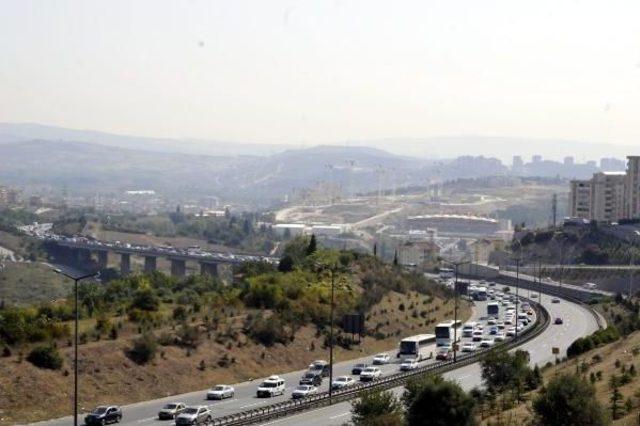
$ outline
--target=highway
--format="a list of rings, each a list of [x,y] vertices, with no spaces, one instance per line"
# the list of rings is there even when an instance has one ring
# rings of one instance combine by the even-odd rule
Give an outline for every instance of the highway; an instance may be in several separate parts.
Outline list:
[[[123,407],[124,416],[122,424],[129,425],[148,425],[173,424],[170,422],[157,420],[157,412],[167,402],[183,402],[189,405],[210,405],[214,418],[288,399],[303,372],[303,370],[282,374],[287,383],[287,390],[284,396],[267,399],[259,399],[255,397],[255,391],[261,379],[234,385],[237,393],[233,399],[221,401],[205,401],[206,389],[185,394],[132,404]],[[550,348],[557,345],[563,353],[575,338],[588,334],[597,329],[597,325],[591,313],[578,305],[564,301],[558,304],[551,303],[551,298],[543,295],[542,303],[546,306],[552,317],[560,316],[565,320],[563,325],[550,325],[549,329],[523,347],[531,352],[532,363],[542,363],[553,359]],[[323,425],[340,425],[349,419],[350,403],[341,403],[333,406],[274,421],[274,423],[293,425],[305,423]],[[467,389],[480,384],[479,367],[475,364],[451,372],[447,376],[458,380]],[[352,365],[358,362],[371,362],[372,354],[366,357],[339,363],[334,366],[334,377],[341,375],[349,375]],[[477,302],[472,316],[474,320],[486,315],[486,302]],[[49,426],[67,425],[71,423],[71,416],[64,418],[38,423]],[[383,375],[397,371],[398,364],[381,365]],[[329,382],[326,378],[320,390],[326,390]],[[395,349],[388,352],[392,355],[395,353]],[[433,329],[424,331],[432,333]]]
[[[235,398],[222,401],[206,401],[205,396],[207,390],[205,389],[194,392],[148,401],[140,402],[122,407],[124,416],[121,424],[130,425],[137,425],[142,424],[150,426],[172,424],[174,422],[161,421],[157,420],[157,413],[164,404],[170,402],[182,402],[188,405],[209,405],[215,418],[279,401],[288,400],[304,371],[301,370],[280,375],[286,380],[287,390],[285,395],[266,399],[258,399],[255,394],[258,386],[262,379],[257,379],[251,382],[246,382],[234,385],[236,392]],[[334,378],[341,375],[350,375],[352,366],[358,362],[371,363],[373,353],[369,356],[339,363],[334,365]],[[72,416],[38,423],[42,425],[53,426],[66,426],[72,423]],[[486,302],[476,302],[472,315],[473,320],[482,315],[486,315]],[[383,375],[398,371],[398,364],[380,365]],[[328,390],[329,379],[325,378],[319,391]],[[393,348],[387,352],[393,357],[396,352],[397,348]],[[433,333],[433,329],[424,330],[425,333]],[[434,360],[424,362],[424,363],[433,362]],[[435,344],[433,348],[435,357]]]
[[[551,297],[543,294],[541,302],[551,315],[552,323],[546,331],[520,348],[529,351],[531,358],[531,364],[543,365],[548,361],[554,361],[555,357],[551,351],[551,347],[559,347],[561,356],[565,356],[567,347],[578,337],[589,334],[597,330],[598,326],[591,312],[579,305],[563,300],[559,303],[551,303]],[[351,403],[347,402],[310,411],[297,415],[271,421],[263,425],[283,425],[290,426],[303,424],[307,426],[322,426],[341,425],[350,420]],[[466,390],[481,385],[481,374],[479,364],[477,363],[444,374],[445,378],[455,380]],[[563,318],[565,324],[559,325],[553,324],[553,320],[559,316]],[[403,388],[397,388],[393,390],[399,395],[403,392]]]

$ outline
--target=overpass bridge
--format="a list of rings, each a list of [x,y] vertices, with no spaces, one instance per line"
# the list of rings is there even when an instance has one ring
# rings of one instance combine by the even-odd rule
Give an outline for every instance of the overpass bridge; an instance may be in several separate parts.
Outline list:
[[[236,265],[248,262],[265,262],[277,265],[279,259],[274,257],[208,251],[193,247],[187,249],[164,246],[146,246],[126,244],[115,242],[106,242],[80,237],[65,237],[49,235],[41,238],[49,245],[54,245],[66,251],[71,258],[81,263],[90,263],[95,256],[98,268],[106,268],[108,264],[110,255],[120,256],[120,271],[123,276],[131,273],[131,255],[144,258],[144,272],[152,272],[157,270],[157,258],[164,258],[170,261],[171,267],[171,276],[182,277],[186,275],[186,269],[187,262],[199,263],[201,275],[219,276],[219,267],[223,265]]]

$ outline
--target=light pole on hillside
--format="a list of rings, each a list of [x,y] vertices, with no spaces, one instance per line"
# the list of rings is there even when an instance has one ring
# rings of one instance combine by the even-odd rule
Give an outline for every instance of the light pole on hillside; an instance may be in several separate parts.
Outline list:
[[[443,259],[444,262],[453,266],[455,271],[454,288],[454,336],[452,348],[453,350],[453,358],[454,364],[457,360],[457,332],[458,328],[457,325],[458,303],[458,291],[459,293],[458,284],[458,272],[459,266],[466,264],[470,264],[470,261],[458,261],[456,262]]]
[[[74,282],[74,321],[75,325],[74,334],[74,389],[73,412],[74,426],[78,426],[78,327],[79,319],[78,298],[79,300],[78,291],[78,284],[80,280],[98,276],[100,272],[96,273],[97,272],[86,274],[83,273],[77,274],[72,273],[77,271],[65,271],[60,268],[53,268],[54,272],[64,276],[73,280]]]
[[[515,308],[516,312],[515,316],[516,320],[514,341],[518,341],[518,317],[520,301],[519,298],[519,269],[522,259],[522,244],[520,240],[516,239],[515,241],[518,245],[518,256],[513,258],[516,264],[516,298],[515,303],[516,307]]]

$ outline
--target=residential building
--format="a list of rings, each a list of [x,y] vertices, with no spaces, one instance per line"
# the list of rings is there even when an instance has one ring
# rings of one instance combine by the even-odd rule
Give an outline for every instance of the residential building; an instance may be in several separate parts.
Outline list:
[[[627,156],[627,165],[625,187],[625,200],[626,204],[625,215],[626,218],[640,218],[640,156]]]
[[[423,270],[436,263],[440,249],[438,245],[430,241],[422,241],[418,242],[410,241],[400,245],[398,249],[398,263],[403,266],[414,267],[419,270]]]
[[[570,183],[569,208],[569,215],[572,217],[584,218],[590,220],[591,218],[591,180],[572,180]]]
[[[617,221],[625,216],[624,200],[625,200],[624,192],[625,184],[625,172],[600,172],[594,174],[591,183],[591,209],[590,219],[598,221],[613,222]]]

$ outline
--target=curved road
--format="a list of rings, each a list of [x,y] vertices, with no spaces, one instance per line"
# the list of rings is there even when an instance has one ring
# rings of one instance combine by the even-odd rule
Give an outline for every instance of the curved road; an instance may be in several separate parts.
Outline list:
[[[254,394],[260,380],[235,384],[236,392],[235,398],[223,401],[208,401],[204,400],[205,390],[154,400],[140,402],[123,407],[124,416],[122,424],[129,425],[172,425],[173,421],[157,421],[157,413],[164,403],[179,401],[191,405],[210,405],[214,417],[218,417],[290,398],[291,391],[297,383],[303,371],[298,371],[280,375],[287,381],[287,391],[284,396],[267,399],[257,399]],[[563,300],[560,304],[551,303],[551,297],[543,295],[542,302],[553,318],[560,316],[565,320],[563,325],[550,325],[548,329],[535,339],[522,347],[530,351],[532,363],[543,363],[554,360],[550,348],[557,345],[563,354],[567,347],[575,338],[589,334],[597,329],[597,325],[591,313],[583,307]],[[274,421],[267,424],[276,424],[297,425],[301,424],[316,425],[339,425],[350,419],[350,403],[346,402]],[[479,364],[474,364],[448,373],[446,377],[457,379],[467,389],[480,384]],[[334,367],[334,376],[350,374],[351,366],[358,362],[371,362],[371,356],[359,359],[337,363]],[[69,417],[38,423],[50,426],[59,426],[71,424],[73,418]],[[472,317],[476,320],[480,317],[486,315],[486,302],[477,302]],[[382,366],[383,375],[395,372],[399,367],[395,364]],[[329,384],[326,378],[320,390],[326,390]],[[396,390],[401,393],[402,388]]]
[[[592,333],[598,329],[597,323],[591,312],[582,306],[563,300],[559,303],[551,303],[551,297],[543,294],[541,302],[550,314],[552,322],[545,332],[518,348],[529,351],[531,358],[531,364],[537,364],[541,365],[549,361],[554,361],[555,357],[551,351],[551,347],[559,347],[561,356],[565,356],[567,347],[577,338]],[[351,416],[350,410],[352,405],[348,402],[331,406],[276,420],[267,423],[263,425],[284,425],[291,426],[295,425],[316,426],[341,425],[350,420]],[[479,364],[477,363],[446,373],[443,377],[458,381],[465,390],[481,385],[481,374]],[[560,325],[553,324],[553,320],[558,316],[563,318],[564,323]],[[402,392],[403,388],[393,389],[399,396]]]

